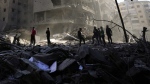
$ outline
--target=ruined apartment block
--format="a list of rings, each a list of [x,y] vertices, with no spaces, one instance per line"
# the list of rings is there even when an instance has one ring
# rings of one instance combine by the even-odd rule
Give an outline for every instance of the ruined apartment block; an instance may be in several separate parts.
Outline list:
[[[33,25],[33,0],[0,0],[0,29],[1,31],[6,30],[11,30],[16,29],[23,28],[25,29],[30,27],[31,25],[32,27],[31,22]]]
[[[93,26],[97,26],[97,23],[94,23],[92,19],[99,15],[96,15],[101,13],[97,12],[96,14],[95,10],[97,10],[94,8],[99,8],[99,5],[97,5],[98,1],[99,0],[41,0],[35,0],[34,3],[34,17],[35,25],[36,27],[39,32],[37,33],[44,33],[47,27],[49,27],[51,31],[52,34],[63,33],[75,33],[72,31],[76,30],[81,27],[82,28],[86,29],[86,32],[93,29]],[[100,15],[99,16],[100,18]]]

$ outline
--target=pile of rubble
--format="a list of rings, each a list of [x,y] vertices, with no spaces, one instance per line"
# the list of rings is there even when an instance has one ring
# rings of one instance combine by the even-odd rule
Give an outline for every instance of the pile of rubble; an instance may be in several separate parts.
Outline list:
[[[114,44],[110,46],[105,47],[105,48],[101,46],[96,47],[87,45],[84,45],[79,48],[75,45],[70,46],[58,45],[53,45],[49,47],[47,46],[40,46],[38,45],[33,47],[25,46],[18,46],[4,42],[1,38],[0,45],[0,84],[150,84],[150,63],[149,59],[150,49],[150,43],[144,43],[140,40],[139,43],[133,44]]]

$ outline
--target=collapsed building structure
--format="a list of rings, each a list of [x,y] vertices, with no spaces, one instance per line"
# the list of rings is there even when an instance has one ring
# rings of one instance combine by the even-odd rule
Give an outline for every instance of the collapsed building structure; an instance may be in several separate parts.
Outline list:
[[[44,33],[47,27],[51,27],[50,28],[52,34],[63,33],[69,33],[73,34],[75,32],[72,32],[78,30],[79,27],[86,29],[86,34],[90,35],[89,34],[88,31],[93,30],[93,26],[97,26],[97,23],[94,23],[93,20],[94,18],[99,16],[100,18],[100,14],[98,0],[63,0],[47,0],[39,1],[41,0],[36,0],[34,3],[34,13],[35,23],[36,27],[39,32],[37,33],[41,33],[41,36]],[[99,9],[96,9],[97,8]]]
[[[83,28],[83,32],[86,37],[88,36],[92,36],[93,32],[93,26],[95,26],[99,28],[101,26],[103,26],[103,28],[106,28],[106,25],[109,25],[112,29],[114,26],[114,39],[117,37],[116,41],[117,40],[121,40],[121,42],[123,38],[122,29],[118,30],[118,26],[116,26],[116,25],[106,21],[95,21],[98,20],[105,20],[112,21],[120,25],[121,25],[121,23],[116,6],[114,0],[110,1],[110,0],[72,0],[69,1],[65,0],[47,0],[39,1],[41,0],[36,0],[34,3],[34,17],[35,25],[37,29],[39,35],[45,37],[45,32],[47,27],[49,27],[51,31],[51,35],[64,33],[68,33],[74,36],[76,36],[77,32],[80,27]],[[119,33],[119,37],[118,35]]]
[[[126,27],[126,29],[127,29],[133,33],[135,35],[140,38],[141,38],[142,32],[141,32],[143,28],[144,27],[145,27],[149,28],[150,26],[149,22],[150,23],[149,19],[150,21],[150,15],[149,17],[150,11],[149,12],[150,8],[150,1],[146,1],[132,0],[134,1],[128,0],[123,1],[125,2],[119,3],[120,9],[121,12],[123,17],[125,17],[124,19],[124,23]],[[149,36],[150,33],[148,31],[146,38],[147,36],[147,40],[149,40],[150,39]]]
[[[33,26],[33,0],[0,0],[0,31],[4,31],[8,30],[8,31],[10,30],[22,28],[27,29],[31,27],[29,26]]]
[[[137,43],[133,44],[113,44],[110,46],[97,46],[89,44],[85,45],[83,45],[80,47],[76,46],[79,44],[72,45],[65,43],[68,45],[58,44],[52,44],[52,46],[42,46],[38,45],[33,47],[29,46],[19,46],[12,44],[8,43],[5,39],[0,37],[0,84],[150,84],[149,78],[150,76],[150,64],[149,60],[150,52],[150,43],[141,40],[137,40]]]

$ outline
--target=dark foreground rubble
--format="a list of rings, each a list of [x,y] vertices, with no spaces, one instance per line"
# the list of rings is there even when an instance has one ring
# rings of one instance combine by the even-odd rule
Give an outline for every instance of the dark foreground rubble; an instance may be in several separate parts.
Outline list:
[[[70,46],[58,45],[53,45],[49,47],[45,46],[39,46],[39,45],[34,47],[24,46],[22,47],[11,44],[8,43],[2,40],[0,42],[0,84],[150,84],[150,49],[150,43],[144,43],[141,41],[135,44],[118,44],[108,45],[107,47],[87,45],[84,45],[79,48],[75,45]]]

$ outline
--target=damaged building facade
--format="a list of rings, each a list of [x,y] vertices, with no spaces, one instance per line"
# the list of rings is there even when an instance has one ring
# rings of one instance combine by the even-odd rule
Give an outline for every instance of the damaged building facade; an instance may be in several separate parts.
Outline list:
[[[33,0],[0,0],[0,10],[1,8],[0,13],[0,29],[1,31],[5,30],[9,30],[21,28],[30,28],[28,27],[32,26],[33,22]]]
[[[75,32],[72,32],[78,30],[78,28],[85,28],[83,29],[87,31],[91,31],[93,30],[93,26],[97,26],[97,23],[93,22],[93,19],[97,17],[100,17],[99,4],[98,5],[99,1],[97,0],[62,0],[35,0],[34,3],[34,17],[35,25],[38,31],[39,31],[38,33],[42,35],[44,33],[45,33],[46,28],[49,27],[51,31],[51,34],[64,33],[69,33],[73,34]],[[46,36],[44,35],[43,35],[44,37]]]
[[[126,27],[126,29],[127,29],[137,36],[137,37],[141,37],[142,32],[141,32],[143,28],[144,27],[145,27],[149,28],[150,26],[150,1],[146,1],[132,0],[134,1],[129,0],[125,0],[125,1],[119,4],[122,15],[124,18],[124,23]],[[147,40],[150,40],[149,35],[150,35],[148,30],[147,35]]]
[[[45,32],[48,27],[50,28],[51,32],[51,36],[55,34],[66,33],[68,33],[74,36],[76,36],[77,32],[80,27],[83,28],[83,32],[86,37],[91,37],[93,34],[93,26],[95,26],[99,29],[101,25],[104,29],[105,31],[106,25],[109,25],[111,29],[112,27],[113,29],[113,39],[116,39],[113,41],[122,41],[123,39],[123,33],[122,29],[118,30],[118,26],[114,25],[116,24],[110,24],[112,23],[108,22],[107,21],[112,21],[120,25],[121,25],[121,21],[118,13],[116,5],[114,0],[68,0],[45,0],[41,1],[39,0],[35,0],[34,3],[34,16],[35,26],[37,29],[39,35],[43,37],[45,37]],[[97,20],[108,20],[106,21],[96,21]],[[119,33],[119,37],[118,35]]]

